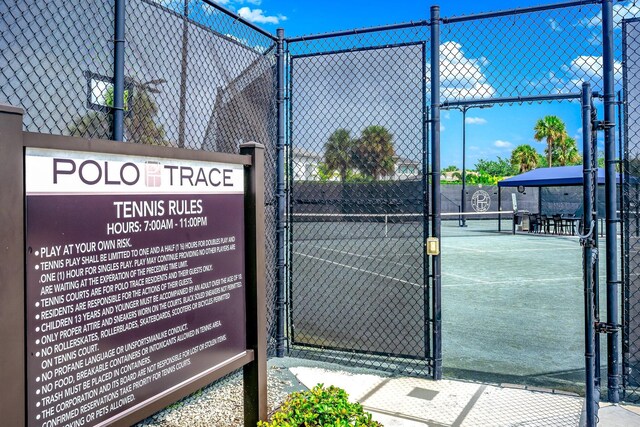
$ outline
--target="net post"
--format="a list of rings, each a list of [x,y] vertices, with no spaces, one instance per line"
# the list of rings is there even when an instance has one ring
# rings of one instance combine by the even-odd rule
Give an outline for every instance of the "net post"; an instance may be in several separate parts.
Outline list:
[[[385,238],[388,237],[388,214],[386,214],[384,215],[385,231]]]

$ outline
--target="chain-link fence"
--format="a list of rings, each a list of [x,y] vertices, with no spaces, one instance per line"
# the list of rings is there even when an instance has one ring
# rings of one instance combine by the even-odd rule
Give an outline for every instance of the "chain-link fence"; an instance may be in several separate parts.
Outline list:
[[[218,8],[212,2],[196,0],[172,1],[128,0],[125,11],[124,140],[128,142],[179,147],[190,149],[237,153],[242,142],[255,141],[265,144],[265,181],[267,208],[266,212],[269,338],[275,335],[276,182],[276,75],[275,38]],[[106,139],[112,138],[114,94],[114,2],[98,0],[84,1],[29,1],[19,0],[0,3],[0,100],[24,108],[25,131]],[[269,351],[273,354],[274,344],[271,339]]]
[[[640,65],[640,21],[633,19],[624,22],[625,71],[624,75],[625,125],[623,190],[623,224],[624,284],[623,309],[623,369],[625,374],[623,385],[626,392],[625,399],[632,402],[640,402],[640,275],[640,218],[638,214],[640,206],[639,180],[640,174],[640,105],[638,104],[640,84],[640,75],[637,70]]]

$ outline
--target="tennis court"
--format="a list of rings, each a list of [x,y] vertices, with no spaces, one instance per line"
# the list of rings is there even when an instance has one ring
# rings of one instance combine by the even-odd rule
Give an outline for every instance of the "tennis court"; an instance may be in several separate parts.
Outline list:
[[[533,235],[525,233],[511,235],[511,218],[502,220],[502,233],[497,233],[497,220],[467,219],[467,227],[461,228],[455,220],[442,221],[442,288],[443,362],[445,375],[503,383],[517,383],[577,391],[583,381],[584,351],[582,253],[578,237]],[[329,222],[319,217],[292,224],[293,246],[292,271],[295,276],[295,290],[292,295],[293,342],[337,349],[399,355],[415,358],[423,357],[428,336],[425,326],[425,292],[423,286],[422,225],[419,217],[389,215]],[[601,272],[604,272],[605,253],[601,253]]]

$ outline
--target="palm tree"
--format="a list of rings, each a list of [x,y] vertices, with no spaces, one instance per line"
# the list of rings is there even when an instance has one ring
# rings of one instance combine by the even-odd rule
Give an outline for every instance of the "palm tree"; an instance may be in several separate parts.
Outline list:
[[[341,128],[334,131],[330,136],[325,146],[325,164],[327,169],[331,171],[338,171],[340,175],[342,182],[346,181],[348,173],[353,168],[353,154],[354,142],[352,139],[348,130]]]
[[[561,141],[566,134],[566,129],[565,125],[559,117],[555,116],[546,116],[543,118],[538,120],[534,128],[535,133],[534,136],[537,142],[546,139],[547,145],[547,155],[548,165],[551,167],[553,163],[552,161],[553,149],[554,145],[559,141]]]
[[[511,159],[511,163],[513,167],[517,169],[519,173],[523,173],[529,171],[538,167],[538,154],[534,148],[529,145],[525,144],[517,146],[512,152]]]
[[[555,144],[553,151],[553,156],[557,161],[559,165],[564,166],[569,165],[573,165],[581,163],[581,156],[579,155],[577,145],[575,139],[572,138],[565,134],[563,138]]]
[[[396,159],[393,143],[393,136],[385,127],[377,125],[371,125],[363,130],[360,139],[355,143],[354,158],[354,164],[364,175],[377,180],[381,177],[389,175],[394,172]]]

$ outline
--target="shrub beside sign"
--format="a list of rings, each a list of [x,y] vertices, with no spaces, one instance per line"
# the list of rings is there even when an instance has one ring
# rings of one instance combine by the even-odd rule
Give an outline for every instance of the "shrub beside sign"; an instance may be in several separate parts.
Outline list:
[[[263,240],[262,191],[262,151],[256,144],[243,148],[248,155],[235,156],[109,143],[95,144],[81,139],[14,132],[17,141],[2,140],[2,145],[20,144],[21,159],[6,159],[4,165],[24,167],[23,196],[24,208],[8,199],[16,193],[10,190],[1,197],[5,206],[15,206],[16,213],[1,227],[3,248],[10,248],[9,256],[23,248],[24,272],[19,275],[4,262],[0,267],[0,276],[7,278],[2,291],[24,286],[0,301],[0,308],[25,306],[21,329],[0,328],[2,341],[24,341],[21,354],[17,345],[0,357],[0,376],[19,392],[25,389],[24,407],[0,403],[13,425],[46,427],[63,426],[128,425],[237,368],[245,367],[245,419],[251,424],[266,416],[266,371],[264,365],[264,290],[260,272],[264,265],[260,247]],[[12,135],[6,131],[17,119],[0,111],[0,135]],[[19,216],[23,219],[24,233],[10,233]],[[252,164],[259,150],[258,169]]]

